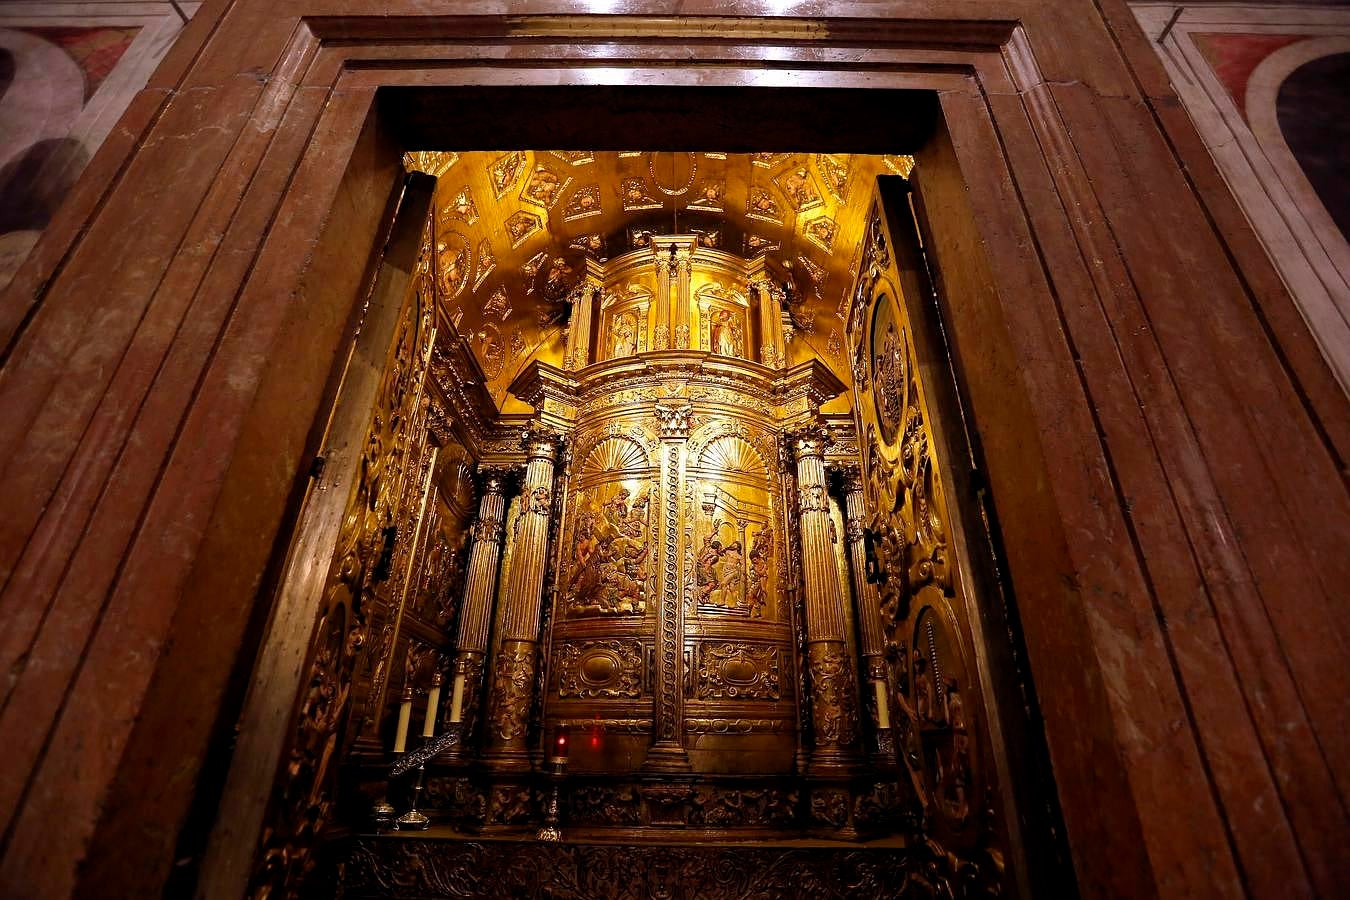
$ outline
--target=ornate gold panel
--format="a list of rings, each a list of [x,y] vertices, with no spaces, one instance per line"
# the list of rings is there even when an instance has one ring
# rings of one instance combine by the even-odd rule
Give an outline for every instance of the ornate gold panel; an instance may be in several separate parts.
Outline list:
[[[759,699],[778,700],[782,695],[780,656],[782,651],[778,647],[735,641],[700,643],[697,647],[697,663],[694,699],[737,699],[748,700]]]
[[[642,643],[636,640],[603,640],[564,642],[557,655],[559,671],[558,697],[563,698],[593,699],[600,698],[637,698],[643,695],[645,661]]]

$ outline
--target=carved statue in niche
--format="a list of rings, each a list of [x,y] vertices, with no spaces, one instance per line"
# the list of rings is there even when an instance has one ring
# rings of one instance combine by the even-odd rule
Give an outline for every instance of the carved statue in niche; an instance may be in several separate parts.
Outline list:
[[[935,712],[936,701],[932,677],[929,672],[929,663],[927,658],[920,650],[916,649],[913,654],[914,711],[916,718],[922,725],[936,720]]]
[[[630,503],[630,490],[620,485],[607,501],[600,503],[594,494],[578,514],[574,543],[574,575],[565,596],[565,604],[571,616],[620,615],[642,615],[646,609],[646,587],[650,563],[649,533],[649,493],[644,490]]]
[[[637,343],[637,326],[636,317],[630,312],[623,312],[614,317],[611,332],[612,347],[611,352],[611,358],[619,358],[633,355],[636,351]]]
[[[733,311],[725,308],[714,311],[710,325],[710,345],[713,352],[720,355],[739,357],[743,354],[743,337],[741,324]]]

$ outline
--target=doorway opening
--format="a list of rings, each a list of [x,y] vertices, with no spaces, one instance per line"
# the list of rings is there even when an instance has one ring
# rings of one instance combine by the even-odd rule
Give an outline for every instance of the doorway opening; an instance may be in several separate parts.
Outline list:
[[[762,89],[477,88],[385,89],[378,98],[383,130],[403,148],[406,179],[322,436],[345,444],[343,491],[305,495],[276,568],[279,599],[298,590],[298,560],[327,562],[304,637],[269,626],[257,652],[260,667],[283,641],[305,655],[263,820],[251,878],[255,890],[336,876],[335,859],[399,868],[414,845],[346,836],[429,824],[449,845],[562,833],[569,840],[647,845],[687,839],[773,847],[798,839],[858,842],[895,855],[894,879],[941,859],[940,879],[1025,891],[1059,847],[1054,796],[1008,583],[1000,579],[993,500],[974,491],[981,457],[943,331],[941,273],[976,264],[932,252],[933,206],[959,178],[931,92]],[[925,161],[936,186],[925,203]]]

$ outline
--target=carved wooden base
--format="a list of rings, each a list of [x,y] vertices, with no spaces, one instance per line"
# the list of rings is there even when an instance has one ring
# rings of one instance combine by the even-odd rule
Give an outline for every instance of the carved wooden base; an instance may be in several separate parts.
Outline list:
[[[755,846],[661,846],[468,841],[427,836],[361,837],[340,850],[333,862],[342,864],[341,896],[349,900],[434,900],[473,896],[546,896],[556,898],[737,897],[798,896],[808,889],[814,898],[881,898],[945,896],[941,888],[927,877],[915,855],[902,846],[790,848]]]
[[[643,772],[662,773],[686,773],[691,771],[691,764],[687,753],[684,748],[673,742],[665,745],[659,742],[650,749],[642,767]]]

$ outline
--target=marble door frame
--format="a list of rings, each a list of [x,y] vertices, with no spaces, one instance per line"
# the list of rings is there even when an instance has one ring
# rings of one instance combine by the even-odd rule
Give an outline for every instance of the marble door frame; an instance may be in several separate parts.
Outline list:
[[[907,88],[937,93],[942,124],[918,154],[918,180],[960,385],[983,446],[1079,882],[1084,893],[1139,896],[1326,884],[1343,815],[1329,787],[1350,763],[1335,701],[1302,691],[1339,660],[1343,626],[1328,606],[1350,505],[1326,493],[1350,444],[1344,398],[1268,263],[1245,252],[1253,241],[1128,14],[1015,2],[972,3],[965,17],[924,3],[862,4],[836,19],[698,19],[718,3],[686,3],[685,17],[582,18],[566,4],[512,4],[512,15],[424,16],[418,4],[380,4],[380,15],[278,13],[272,4],[244,0],[203,11],[120,123],[5,295],[0,311],[0,417],[16,426],[1,443],[15,510],[0,537],[5,593],[28,649],[0,660],[15,676],[0,725],[13,759],[0,784],[0,888],[43,883],[59,895],[112,882],[153,894],[168,875],[186,817],[212,818],[211,788],[194,791],[212,740],[230,733],[247,622],[317,443],[309,428],[325,405],[332,370],[398,170],[399,137],[388,88],[559,84]],[[246,851],[204,874],[199,896],[238,896],[249,871]],[[233,822],[237,849],[257,839],[247,818]],[[1282,704],[1247,706],[1255,689],[1274,693]],[[1269,801],[1270,817],[1244,815],[1255,796]],[[1262,427],[1278,421],[1278,448]]]

